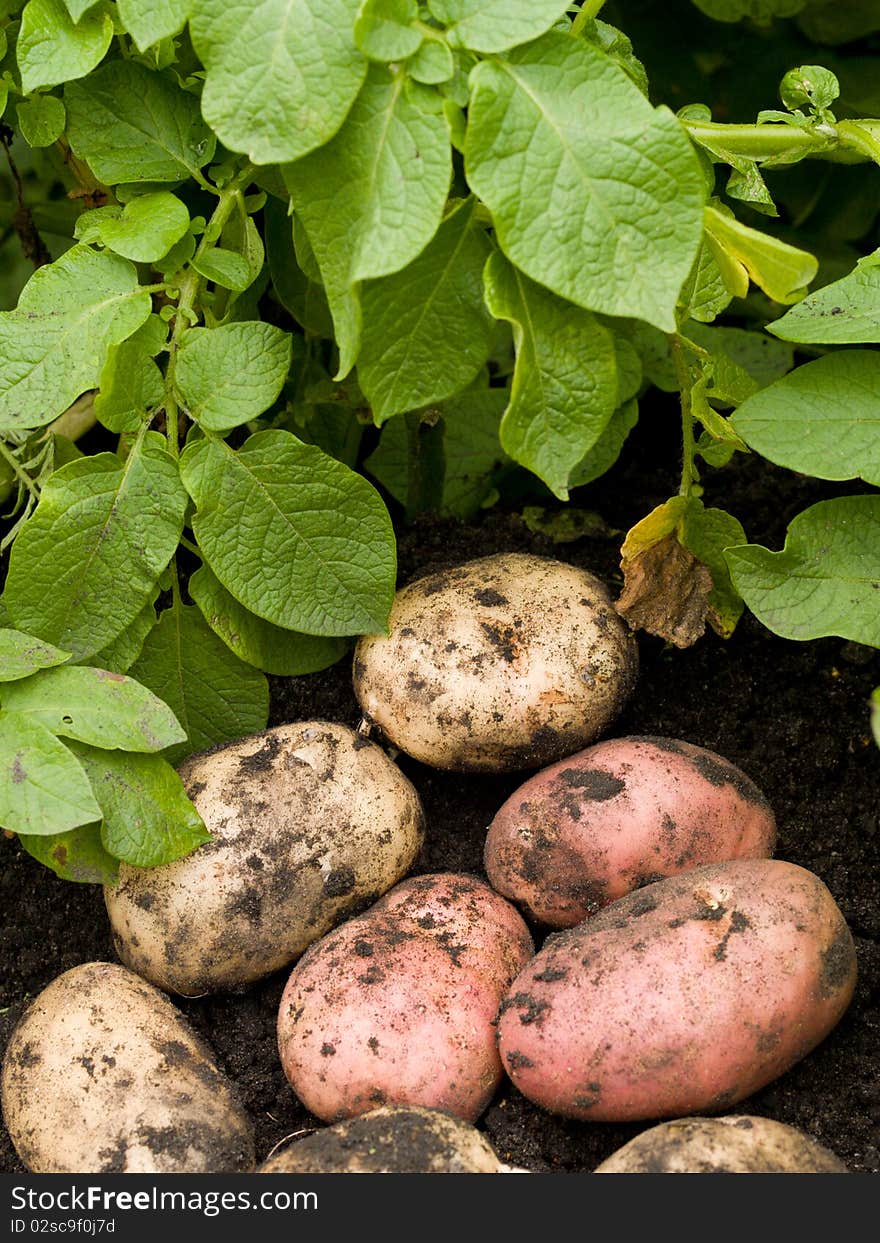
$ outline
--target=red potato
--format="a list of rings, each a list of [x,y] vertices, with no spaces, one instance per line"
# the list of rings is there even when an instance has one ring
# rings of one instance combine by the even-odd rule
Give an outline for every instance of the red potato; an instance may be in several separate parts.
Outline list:
[[[651,1119],[722,1110],[752,1094],[806,1056],[838,1022],[852,998],[856,975],[855,949],[849,929],[828,890],[814,874],[792,864],[770,860],[746,860],[704,866],[649,886],[614,903],[578,927],[554,935],[511,984],[499,1019],[499,1045],[506,1069],[524,1096],[556,1114],[593,1121]]]
[[[531,938],[518,912],[479,879],[452,873],[423,876],[401,883],[359,918],[354,918],[311,947],[292,972],[282,998],[278,1022],[279,1047],[285,1074],[299,1098],[316,1116],[335,1123],[390,1103],[437,1107],[472,1122],[486,1107],[503,1073],[494,1028],[499,1005],[510,982],[535,951]]]
[[[616,899],[641,886],[706,863],[743,858],[771,857],[776,839],[775,817],[764,795],[744,773],[719,755],[688,743],[665,738],[629,737],[604,741],[536,774],[521,786],[500,809],[490,826],[485,847],[485,866],[491,885],[541,923],[557,928],[572,927]]]

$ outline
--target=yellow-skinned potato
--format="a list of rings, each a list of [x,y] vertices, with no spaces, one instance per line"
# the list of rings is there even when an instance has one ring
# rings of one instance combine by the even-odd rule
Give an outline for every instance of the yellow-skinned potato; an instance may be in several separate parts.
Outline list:
[[[598,1174],[629,1173],[848,1173],[847,1168],[833,1152],[793,1127],[759,1116],[727,1116],[719,1118],[687,1118],[661,1124],[644,1132],[618,1150],[593,1171]]]
[[[615,612],[604,584],[584,570],[550,559],[521,554],[503,554],[478,560],[416,581],[397,593],[390,617],[390,635],[361,637],[355,650],[354,689],[363,711],[399,749],[436,768],[463,771],[509,771],[546,765],[588,745],[611,723],[631,691],[637,674],[637,646],[627,626]]]
[[[406,875],[418,854],[423,836],[423,814],[416,790],[381,749],[342,725],[315,721],[285,725],[186,759],[180,770],[184,785],[214,838],[185,859],[150,870],[121,865],[118,883],[104,891],[117,951],[125,964],[163,989],[187,995],[237,989],[294,961],[309,945],[358,908],[372,902]]]
[[[64,973],[43,990],[26,1011],[9,1041],[2,1070],[2,1100],[4,1121],[22,1162],[35,1173],[207,1173],[248,1172],[254,1168],[254,1152],[249,1120],[206,1046],[163,994],[120,965],[90,962]]]
[[[499,1159],[484,1137],[471,1125],[440,1110],[409,1106],[382,1107],[294,1141],[266,1161],[256,1172],[265,1174],[280,1173],[312,1174],[325,1173],[500,1173]]]

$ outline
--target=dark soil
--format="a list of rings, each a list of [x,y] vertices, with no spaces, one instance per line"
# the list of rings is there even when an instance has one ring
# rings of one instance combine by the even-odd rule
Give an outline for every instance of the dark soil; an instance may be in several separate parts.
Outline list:
[[[641,640],[642,671],[636,694],[612,733],[667,735],[708,747],[740,765],[767,794],[779,821],[778,856],[817,872],[837,900],[856,939],[861,975],[853,1005],[824,1043],[791,1071],[737,1108],[796,1126],[834,1150],[853,1171],[880,1172],[880,903],[878,897],[880,754],[870,739],[867,697],[880,682],[880,653],[835,639],[803,644],[780,641],[747,616],[728,643],[709,634],[688,652],[675,651],[648,637]],[[80,962],[113,957],[100,891],[59,882],[10,841],[1,841],[0,860],[0,1011],[0,1051],[24,1004],[57,975]],[[177,1002],[215,1049],[219,1062],[236,1082],[253,1118],[260,1159],[285,1136],[319,1125],[296,1101],[280,1070],[275,1043],[275,1016],[286,973],[280,973],[244,994]],[[494,512],[472,527],[426,519],[400,537],[401,581],[500,550],[527,550],[570,560],[598,572],[617,590],[619,536],[556,546],[528,531],[518,516]],[[533,1106],[505,1084],[479,1124],[505,1161],[537,1171],[587,1171],[647,1125],[584,1124],[553,1117]],[[480,873],[484,830],[501,804],[523,778],[448,775],[399,756],[400,764],[422,795],[430,831],[418,871],[457,870]],[[808,503],[844,490],[781,472],[755,459],[748,459],[708,483],[707,502],[727,504],[744,522],[749,538],[780,548],[788,520]],[[578,499],[621,531],[675,491],[674,430],[660,408],[654,435],[643,436],[610,474]],[[322,717],[355,725],[359,718],[346,661],[322,674],[273,683],[272,723]],[[5,1131],[0,1131],[0,1172],[21,1170]]]

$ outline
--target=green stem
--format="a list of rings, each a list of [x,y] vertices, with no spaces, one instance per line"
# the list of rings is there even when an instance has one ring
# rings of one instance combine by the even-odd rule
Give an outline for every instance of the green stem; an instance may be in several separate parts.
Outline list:
[[[694,380],[685,352],[685,341],[677,333],[669,336],[671,358],[674,365],[680,393],[683,453],[682,458],[682,470],[679,494],[688,498],[698,478],[695,465],[695,452],[694,423],[692,411],[692,391]]]
[[[584,0],[582,7],[572,22],[571,31],[571,35],[579,35],[590,20],[595,18],[604,6],[606,0]]]
[[[197,545],[182,534],[179,540],[180,545],[196,556],[201,560],[204,560],[203,555]]]
[[[7,463],[12,470],[17,480],[28,491],[35,501],[40,501],[40,491],[35,483],[19,464],[13,453],[9,450],[4,442],[0,438],[0,455]]]
[[[758,161],[780,156],[800,157],[830,151],[840,143],[837,132],[828,128],[807,129],[783,124],[750,125],[683,121],[684,126],[692,140],[710,150],[717,149]]]

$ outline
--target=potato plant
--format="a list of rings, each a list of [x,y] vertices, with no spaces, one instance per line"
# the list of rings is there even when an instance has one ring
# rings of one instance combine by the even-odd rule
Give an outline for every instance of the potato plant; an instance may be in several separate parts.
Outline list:
[[[866,0],[696,0],[690,17],[749,23],[754,49],[791,49],[778,96],[755,99],[741,68],[734,114],[714,115],[711,48],[698,82],[662,33],[651,42],[650,6],[529,0],[0,0],[1,253],[10,273],[0,314],[0,492],[7,504],[5,587],[0,602],[0,822],[71,879],[107,879],[119,858],[139,866],[169,862],[204,839],[204,831],[168,763],[266,726],[267,676],[315,672],[343,656],[351,637],[385,630],[395,590],[395,541],[386,502],[469,518],[525,477],[538,496],[562,502],[613,466],[651,386],[681,395],[681,488],[625,536],[620,610],[630,623],[686,647],[710,626],[729,636],[746,604],[775,633],[801,640],[832,634],[880,646],[880,499],[874,490],[818,502],[793,519],[781,552],[750,544],[737,516],[704,503],[702,475],[746,451],[817,478],[879,484],[880,251],[873,252],[880,103],[869,57],[844,58],[832,47],[880,30],[878,7]],[[165,731],[131,741],[136,697],[163,718]],[[101,718],[101,741],[70,730],[85,708]],[[138,851],[113,825],[136,824]],[[132,699],[115,717],[121,676]],[[651,92],[641,56],[660,67]],[[803,63],[807,39],[822,44],[813,63]],[[715,26],[716,52],[730,27]]]

